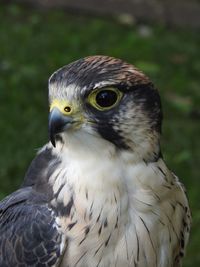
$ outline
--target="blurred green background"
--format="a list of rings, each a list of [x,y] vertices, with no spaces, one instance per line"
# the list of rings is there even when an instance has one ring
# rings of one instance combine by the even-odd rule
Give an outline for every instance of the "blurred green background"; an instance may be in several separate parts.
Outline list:
[[[184,267],[195,267],[200,266],[200,183],[199,171],[200,165],[200,65],[200,33],[190,29],[173,29],[160,25],[125,25],[116,20],[112,19],[71,14],[57,10],[45,10],[32,9],[12,4],[0,7],[0,70],[1,74],[0,89],[0,198],[4,197],[18,187],[22,181],[25,172],[36,152],[48,139],[47,127],[48,123],[47,81],[52,72],[58,68],[70,62],[85,56],[97,54],[103,54],[118,57],[134,64],[150,76],[160,91],[163,105],[164,115],[162,146],[164,157],[168,165],[180,178],[187,188],[189,200],[193,215],[193,223],[191,236],[184,262]]]

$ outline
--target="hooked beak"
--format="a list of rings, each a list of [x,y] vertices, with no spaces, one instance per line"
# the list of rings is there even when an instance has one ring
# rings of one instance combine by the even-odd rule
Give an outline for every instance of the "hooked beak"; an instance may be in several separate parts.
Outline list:
[[[70,128],[74,121],[72,117],[71,116],[67,116],[61,113],[61,111],[56,107],[54,107],[51,111],[49,115],[49,134],[50,140],[52,144],[55,148],[56,144],[56,141],[55,143],[56,138],[56,134],[57,135],[67,129]]]

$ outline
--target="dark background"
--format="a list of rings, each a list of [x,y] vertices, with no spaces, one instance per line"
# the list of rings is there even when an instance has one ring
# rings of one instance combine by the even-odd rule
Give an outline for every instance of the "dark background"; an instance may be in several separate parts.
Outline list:
[[[191,236],[184,262],[184,267],[195,267],[200,266],[200,179],[199,175],[200,157],[200,122],[200,43],[199,22],[195,15],[188,17],[186,13],[177,13],[177,17],[186,18],[177,23],[172,19],[159,13],[158,17],[148,16],[144,6],[144,14],[139,16],[133,12],[120,13],[120,7],[117,12],[108,9],[103,12],[89,6],[84,8],[77,6],[48,8],[51,6],[51,1],[42,1],[47,4],[40,7],[38,0],[36,5],[32,6],[29,0],[29,6],[9,2],[0,5],[0,149],[0,198],[4,197],[18,187],[22,181],[26,170],[38,149],[49,140],[47,128],[48,122],[47,82],[51,73],[60,67],[82,57],[97,54],[103,54],[118,57],[134,64],[149,75],[160,91],[163,105],[164,115],[162,146],[163,154],[168,166],[178,175],[186,187],[193,216],[193,223]],[[199,8],[199,1],[190,1],[195,2]],[[168,6],[173,8],[173,2]]]

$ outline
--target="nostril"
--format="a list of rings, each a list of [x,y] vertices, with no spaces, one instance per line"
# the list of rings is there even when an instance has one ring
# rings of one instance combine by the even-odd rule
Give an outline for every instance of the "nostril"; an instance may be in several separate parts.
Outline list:
[[[64,110],[66,113],[70,113],[71,111],[71,107],[67,106],[64,108]]]

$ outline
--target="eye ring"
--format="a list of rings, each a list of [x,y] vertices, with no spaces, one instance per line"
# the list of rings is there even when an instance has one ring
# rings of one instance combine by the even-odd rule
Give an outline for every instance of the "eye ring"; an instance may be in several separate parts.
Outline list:
[[[101,111],[104,111],[109,110],[116,106],[118,104],[122,97],[123,93],[116,88],[100,88],[102,89],[97,89],[93,91],[92,92],[88,97],[88,101],[92,106]]]

